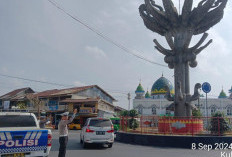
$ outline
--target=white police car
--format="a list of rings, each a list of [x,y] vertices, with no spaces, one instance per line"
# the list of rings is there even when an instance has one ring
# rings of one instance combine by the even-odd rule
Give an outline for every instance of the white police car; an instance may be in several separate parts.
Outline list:
[[[89,144],[95,143],[96,144],[107,144],[109,148],[111,148],[113,144],[114,140],[114,130],[113,125],[110,119],[104,118],[88,118],[84,126],[81,131],[80,138],[80,144],[81,142],[83,146],[85,149],[88,145]]]
[[[0,157],[27,157],[44,156],[48,156],[51,148],[51,143],[52,139],[51,130],[45,129],[40,129],[39,124],[34,114],[30,113],[8,112],[0,112]]]

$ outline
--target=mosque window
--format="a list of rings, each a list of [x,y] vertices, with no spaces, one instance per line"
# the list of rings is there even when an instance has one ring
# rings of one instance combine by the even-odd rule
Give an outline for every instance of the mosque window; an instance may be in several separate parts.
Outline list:
[[[216,111],[216,107],[211,107],[211,115],[215,113]]]
[[[152,107],[152,114],[155,115],[156,115],[156,107]]]
[[[232,113],[232,107],[228,107],[227,110],[227,115],[230,115],[231,117]]]
[[[143,113],[143,108],[140,106],[138,109],[138,113],[141,114]]]

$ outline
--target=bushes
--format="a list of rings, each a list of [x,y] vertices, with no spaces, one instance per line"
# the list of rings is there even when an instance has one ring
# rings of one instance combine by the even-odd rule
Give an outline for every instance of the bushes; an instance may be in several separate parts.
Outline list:
[[[127,122],[128,122],[128,127],[131,129],[136,130],[134,129],[138,128],[139,124],[137,120],[134,118],[138,116],[138,112],[135,110],[133,109],[129,111],[123,111],[119,114],[124,117],[130,116],[129,117],[129,118]]]
[[[202,113],[201,113],[200,109],[195,109],[195,107],[192,111],[192,116],[195,117],[202,117]]]
[[[210,127],[211,134],[222,135],[227,131],[231,130],[230,129],[228,124],[225,118],[223,113],[219,112],[218,112],[216,113],[212,116],[212,118],[210,124],[211,124]]]

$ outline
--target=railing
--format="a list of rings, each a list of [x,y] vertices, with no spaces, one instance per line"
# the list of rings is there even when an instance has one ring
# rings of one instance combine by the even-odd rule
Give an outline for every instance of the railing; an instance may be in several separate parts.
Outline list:
[[[209,136],[232,136],[232,118],[222,117],[169,117],[161,116],[163,117],[157,116],[140,116],[138,117],[120,117],[120,131],[125,132],[135,133],[142,134],[146,134],[169,135],[177,135],[198,136],[206,135]]]

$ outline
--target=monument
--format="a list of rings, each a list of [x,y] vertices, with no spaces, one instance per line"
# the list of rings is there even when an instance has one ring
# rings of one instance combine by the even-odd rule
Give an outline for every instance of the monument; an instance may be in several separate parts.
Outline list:
[[[198,5],[198,6],[192,9],[193,4],[193,0],[185,0],[183,5],[181,14],[178,14],[177,10],[173,4],[172,0],[162,0],[163,6],[156,4],[155,0],[145,0],[145,4],[140,5],[139,10],[141,16],[143,20],[146,27],[152,31],[160,35],[165,37],[170,49],[165,48],[154,38],[155,47],[159,52],[165,55],[164,60],[168,65],[169,68],[174,70],[175,96],[172,96],[169,91],[167,94],[167,99],[174,102],[175,107],[175,111],[174,115],[177,117],[190,117],[192,113],[192,108],[191,101],[197,100],[200,95],[198,90],[202,87],[200,83],[195,84],[194,94],[192,96],[190,93],[189,66],[193,68],[197,66],[197,62],[196,59],[197,55],[211,43],[212,43],[212,39],[202,46],[208,35],[206,31],[219,22],[223,18],[224,10],[227,4],[227,0],[201,0]],[[192,47],[189,47],[191,40],[193,35],[198,35],[203,33],[202,37],[196,45]]]

